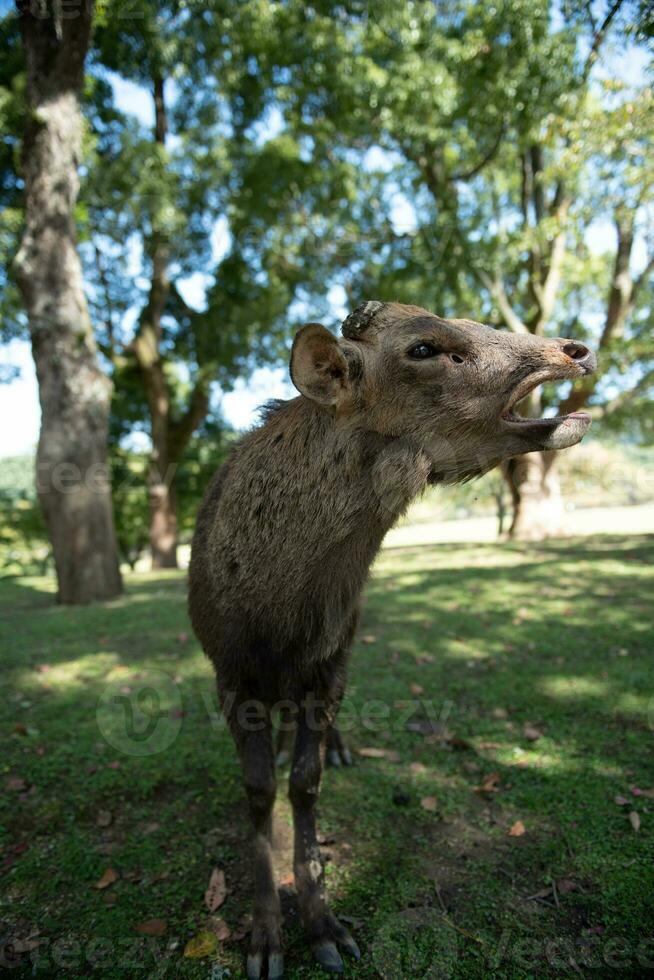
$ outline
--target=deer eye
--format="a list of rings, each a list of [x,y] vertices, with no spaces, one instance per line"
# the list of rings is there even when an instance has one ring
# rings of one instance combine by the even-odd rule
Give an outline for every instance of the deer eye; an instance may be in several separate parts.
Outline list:
[[[408,356],[413,359],[423,359],[432,358],[442,353],[441,350],[426,342],[421,342],[412,346],[407,352]]]

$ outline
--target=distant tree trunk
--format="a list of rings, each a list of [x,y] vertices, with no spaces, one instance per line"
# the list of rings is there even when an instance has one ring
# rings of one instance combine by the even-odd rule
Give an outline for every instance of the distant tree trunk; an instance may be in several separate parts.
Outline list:
[[[524,455],[510,460],[504,465],[503,470],[512,497],[512,522],[508,533],[511,538],[522,540],[540,540],[563,533],[564,529],[564,510],[560,482],[557,470],[557,457],[555,452],[544,452]]]
[[[28,111],[23,146],[23,173],[25,184],[25,229],[14,267],[27,311],[38,382],[42,416],[37,458],[37,489],[53,549],[58,585],[58,600],[67,604],[114,597],[122,590],[107,468],[107,426],[111,385],[98,366],[96,347],[85,297],[73,215],[78,191],[78,173],[82,127],[79,99],[90,36],[93,6],[88,0],[76,6],[73,17],[56,2],[31,3],[17,2],[27,62]]]
[[[150,416],[152,446],[148,478],[148,492],[150,516],[149,536],[153,569],[178,567],[177,553],[178,537],[177,498],[174,481],[179,465],[192,434],[206,416],[209,407],[208,378],[200,374],[190,395],[182,417],[174,418],[170,386],[165,367],[165,355],[162,350],[162,318],[173,289],[169,277],[170,246],[164,233],[155,228],[147,244],[152,266],[152,271],[148,301],[142,312],[132,348],[140,371]],[[155,113],[154,140],[164,149],[168,126],[163,77],[157,75],[153,80],[153,94]]]

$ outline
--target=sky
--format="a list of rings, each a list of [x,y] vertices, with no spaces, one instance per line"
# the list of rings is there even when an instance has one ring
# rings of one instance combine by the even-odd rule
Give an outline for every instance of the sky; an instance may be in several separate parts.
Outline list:
[[[17,340],[0,347],[0,377],[5,364],[19,369],[19,376],[9,384],[0,384],[0,419],[4,420],[0,432],[0,458],[31,452],[37,444],[40,420],[38,389],[29,343]],[[291,398],[294,392],[286,367],[256,369],[249,378],[238,380],[232,391],[219,394],[219,407],[226,421],[237,430],[247,429],[256,421],[258,407],[270,398]],[[152,126],[154,121],[151,97],[143,89],[114,75],[112,81],[116,102],[121,110],[132,113],[145,125]],[[628,57],[623,54],[619,64],[604,64],[602,73],[618,76],[631,85],[644,82],[645,54],[633,48]],[[188,304],[202,309],[207,279],[199,274],[182,283],[180,290]],[[398,231],[410,232],[415,226],[415,217],[410,202],[398,195],[392,217]],[[609,225],[597,222],[587,240],[589,247],[600,253],[613,246],[613,230]],[[229,238],[226,226],[223,220],[217,224],[212,241],[214,260],[228,248]],[[335,288],[327,295],[334,317],[346,316],[344,289]],[[372,151],[369,165],[377,167],[384,164],[382,151]],[[268,137],[279,129],[279,121],[272,117],[268,122]],[[136,439],[133,448],[145,448],[141,440]],[[636,265],[642,264],[643,255],[635,254]]]

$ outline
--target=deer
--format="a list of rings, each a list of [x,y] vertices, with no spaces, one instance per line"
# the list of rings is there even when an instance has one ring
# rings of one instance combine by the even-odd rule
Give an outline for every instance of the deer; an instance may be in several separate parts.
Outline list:
[[[282,914],[272,866],[272,813],[277,792],[273,713],[280,706],[293,717],[294,741],[288,788],[294,823],[293,867],[300,915],[317,962],[327,972],[342,973],[345,953],[359,960],[358,944],[329,908],[316,829],[316,808],[326,751],[348,762],[335,721],[345,689],[348,660],[367,574],[388,530],[428,485],[465,482],[516,456],[534,451],[566,448],[580,442],[590,426],[590,414],[579,412],[552,418],[523,418],[515,407],[543,382],[584,377],[596,370],[596,356],[579,341],[506,332],[468,319],[445,319],[413,305],[368,300],[345,318],[338,338],[318,322],[305,324],[293,339],[289,373],[298,397],[268,404],[260,424],[242,437],[208,486],[198,514],[189,569],[189,611],[195,634],[216,671],[220,702],[241,763],[253,834],[254,907],[246,969],[249,980],[279,980],[283,975]]]

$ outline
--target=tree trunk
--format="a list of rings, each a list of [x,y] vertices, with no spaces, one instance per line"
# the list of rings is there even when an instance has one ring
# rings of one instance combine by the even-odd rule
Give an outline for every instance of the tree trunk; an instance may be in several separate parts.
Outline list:
[[[100,369],[85,295],[73,216],[78,190],[78,167],[82,128],[79,100],[91,27],[92,3],[86,2],[76,7],[75,16],[63,16],[60,4],[43,4],[43,10],[27,2],[17,3],[27,60],[28,113],[23,146],[23,173],[25,184],[25,230],[14,266],[28,316],[42,415],[37,457],[37,488],[54,554],[59,602],[80,603],[113,597],[122,592],[107,466],[107,431],[111,384]]]
[[[171,463],[154,450],[151,461],[148,484],[150,515],[149,536],[153,569],[178,568],[177,554],[178,536],[177,501],[174,480],[178,462]]]
[[[548,537],[562,534],[564,530],[564,514],[563,501],[557,467],[557,454],[553,451],[548,452],[532,453],[509,460],[502,468],[510,491],[513,505],[512,523],[508,532],[510,538],[520,540],[542,540]]]

